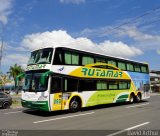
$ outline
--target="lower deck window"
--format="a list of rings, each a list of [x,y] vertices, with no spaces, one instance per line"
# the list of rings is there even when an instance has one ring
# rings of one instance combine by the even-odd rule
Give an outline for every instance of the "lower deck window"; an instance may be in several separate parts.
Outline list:
[[[116,82],[109,82],[109,86],[108,89],[111,90],[117,90],[118,88],[118,83]]]
[[[66,92],[77,91],[78,89],[78,79],[70,78],[64,78],[64,91]]]
[[[68,77],[61,78],[53,77],[52,80],[51,89],[51,93],[61,92],[63,90],[65,92],[84,91],[88,91],[105,90],[125,90],[130,88],[130,80],[126,81],[120,80],[112,80],[96,79],[79,79]],[[63,84],[63,89],[62,87]]]

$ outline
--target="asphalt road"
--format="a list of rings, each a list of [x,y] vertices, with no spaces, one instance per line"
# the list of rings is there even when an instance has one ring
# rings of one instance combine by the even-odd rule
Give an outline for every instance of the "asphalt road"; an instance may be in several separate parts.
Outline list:
[[[3,132],[0,132],[3,136],[6,134],[11,134],[16,136],[23,135],[40,135],[38,136],[45,135],[61,135],[61,136],[65,135],[69,136],[76,135],[88,136],[93,135],[97,136],[101,135],[106,136],[110,134],[110,136],[119,135],[149,135],[160,135],[160,120],[160,95],[155,95],[148,99],[140,103],[130,104],[113,104],[86,108],[79,112],[75,113],[69,113],[68,111],[54,112],[51,113],[41,112],[34,110],[22,108],[14,109],[5,109],[7,110],[0,109],[0,128]],[[40,131],[34,131],[38,129]]]

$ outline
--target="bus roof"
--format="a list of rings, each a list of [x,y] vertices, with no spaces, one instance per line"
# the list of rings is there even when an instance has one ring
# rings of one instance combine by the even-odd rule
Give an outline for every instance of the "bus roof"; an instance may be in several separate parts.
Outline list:
[[[117,59],[124,61],[128,61],[136,63],[144,64],[148,65],[148,63],[146,62],[142,62],[129,59],[121,57],[111,56],[113,55],[108,55],[101,53],[103,54],[96,52],[92,51],[88,51],[81,49],[70,47],[62,46],[58,46],[52,47],[54,46],[47,46],[49,47],[45,47],[41,48],[43,47],[33,50],[32,53],[34,51],[43,49],[48,48],[60,48],[74,50],[87,53],[92,54],[103,56],[104,56]]]

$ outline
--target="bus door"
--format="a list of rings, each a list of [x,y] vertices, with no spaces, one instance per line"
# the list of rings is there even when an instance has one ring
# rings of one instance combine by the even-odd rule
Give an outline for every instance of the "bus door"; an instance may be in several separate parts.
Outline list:
[[[62,78],[61,77],[57,77],[53,76],[51,80],[51,89],[50,94],[51,92],[50,102],[51,110],[53,111],[57,110],[61,110],[62,108],[62,100],[63,102],[62,98],[62,94],[63,96],[62,91],[63,93],[62,88]]]

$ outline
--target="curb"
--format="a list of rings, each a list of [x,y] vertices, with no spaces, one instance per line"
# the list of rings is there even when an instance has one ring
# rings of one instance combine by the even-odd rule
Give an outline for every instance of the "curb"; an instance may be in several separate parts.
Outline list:
[[[14,109],[24,108],[21,106],[12,106],[9,108]]]

